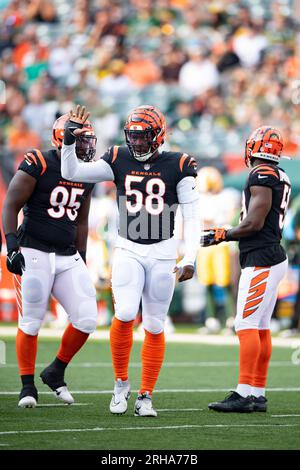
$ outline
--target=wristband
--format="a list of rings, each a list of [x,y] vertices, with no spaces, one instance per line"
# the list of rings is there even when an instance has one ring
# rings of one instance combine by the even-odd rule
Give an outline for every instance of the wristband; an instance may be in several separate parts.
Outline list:
[[[69,121],[66,122],[64,132],[64,144],[66,145],[70,145],[74,144],[76,140],[76,136],[73,134],[74,130],[83,128],[83,124],[74,122],[69,120]]]
[[[7,252],[18,251],[19,249],[19,245],[17,237],[18,236],[14,233],[9,233],[5,235],[7,247]]]
[[[238,238],[235,238],[235,237],[231,235],[231,229],[227,230],[226,231],[226,240],[227,242],[232,241],[238,241]]]

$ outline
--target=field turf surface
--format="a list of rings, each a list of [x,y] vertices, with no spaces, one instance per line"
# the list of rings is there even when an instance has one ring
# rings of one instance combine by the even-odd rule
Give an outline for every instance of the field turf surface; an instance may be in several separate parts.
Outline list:
[[[158,418],[141,418],[133,416],[133,409],[140,378],[140,342],[135,342],[131,357],[130,379],[133,392],[127,413],[122,416],[111,415],[108,408],[111,397],[113,378],[109,345],[107,341],[89,341],[76,357],[66,372],[66,381],[75,398],[76,405],[69,406],[62,404],[38,378],[39,373],[55,356],[59,344],[58,340],[40,339],[36,375],[36,384],[40,393],[38,407],[34,409],[17,409],[20,385],[16,363],[14,339],[5,339],[7,354],[6,366],[0,366],[0,450],[32,449],[137,450],[152,450],[183,449],[187,450],[218,449],[300,449],[300,365],[293,365],[291,361],[292,349],[274,347],[268,382],[268,413],[230,414],[212,412],[206,407],[209,402],[221,399],[236,385],[238,352],[237,346],[224,346],[168,343],[164,366],[157,384],[153,402],[158,412]]]

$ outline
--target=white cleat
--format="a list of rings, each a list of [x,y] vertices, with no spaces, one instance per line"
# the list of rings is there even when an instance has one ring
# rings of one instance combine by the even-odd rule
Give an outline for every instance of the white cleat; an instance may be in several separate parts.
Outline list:
[[[37,406],[37,402],[35,398],[31,396],[26,396],[22,398],[21,398],[18,404],[18,407],[23,408],[34,408]]]
[[[149,417],[157,417],[157,413],[152,404],[152,399],[150,393],[146,391],[145,393],[141,394],[139,394],[135,403],[134,416]]]
[[[73,404],[75,400],[74,399],[70,392],[68,390],[67,386],[63,386],[58,388],[54,391],[55,396],[64,403],[69,405]]]
[[[115,383],[114,390],[110,404],[110,412],[113,414],[118,414],[120,415],[126,413],[128,406],[128,398],[129,400],[131,394],[130,389],[130,385],[128,381],[122,381],[121,379],[117,379]]]

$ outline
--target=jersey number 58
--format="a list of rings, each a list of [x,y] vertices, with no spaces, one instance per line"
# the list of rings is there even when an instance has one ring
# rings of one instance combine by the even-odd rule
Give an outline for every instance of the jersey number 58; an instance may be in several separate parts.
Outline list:
[[[146,182],[146,191],[147,195],[144,202],[145,207],[148,213],[152,215],[159,215],[163,211],[164,207],[164,201],[163,197],[165,193],[166,189],[165,184],[160,178],[152,178]],[[127,175],[125,179],[125,184],[126,196],[135,196],[135,202],[134,204],[129,200],[126,201],[126,207],[129,213],[133,213],[134,214],[142,210],[143,202],[143,192],[139,190],[131,188],[132,183],[139,183],[143,181],[144,177],[137,176]],[[155,187],[157,192],[153,193]]]

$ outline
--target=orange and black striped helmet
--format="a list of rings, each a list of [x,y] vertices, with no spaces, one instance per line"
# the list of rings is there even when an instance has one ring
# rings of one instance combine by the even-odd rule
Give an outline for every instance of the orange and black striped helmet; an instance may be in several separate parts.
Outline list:
[[[79,137],[76,138],[76,154],[78,158],[84,161],[90,161],[94,158],[96,151],[96,145],[97,139],[94,130],[90,121],[86,121],[83,127],[87,128],[86,132]],[[54,124],[52,130],[52,145],[56,147],[59,151],[61,148],[63,143],[64,133],[64,128],[66,123],[69,119],[69,114],[64,114],[57,119]]]
[[[280,133],[276,128],[269,126],[262,126],[254,130],[246,142],[245,151],[245,162],[247,166],[251,166],[253,159],[258,158],[265,160],[269,160],[278,164],[283,147],[283,141],[282,137]]]
[[[125,135],[126,143],[133,157],[142,162],[148,160],[158,149],[164,142],[164,139],[166,131],[165,117],[158,108],[150,105],[143,105],[134,109],[129,115],[125,123],[124,129]]]

